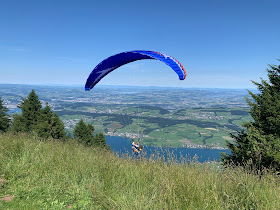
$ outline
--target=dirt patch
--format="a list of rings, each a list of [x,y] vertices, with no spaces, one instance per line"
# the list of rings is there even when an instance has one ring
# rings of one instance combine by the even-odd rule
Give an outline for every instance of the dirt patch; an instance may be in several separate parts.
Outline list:
[[[5,184],[7,181],[8,180],[2,179],[0,177],[0,184]]]
[[[11,200],[15,197],[11,195],[5,195],[4,197],[0,198],[0,201],[4,201],[8,202],[13,201]]]

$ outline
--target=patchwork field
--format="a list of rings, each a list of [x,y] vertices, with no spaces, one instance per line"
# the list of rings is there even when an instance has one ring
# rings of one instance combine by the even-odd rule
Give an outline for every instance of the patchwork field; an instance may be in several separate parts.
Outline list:
[[[230,141],[229,132],[233,133],[241,129],[242,123],[250,120],[249,109],[245,99],[248,94],[246,90],[214,89],[193,89],[175,88],[139,87],[119,87],[113,86],[97,87],[92,91],[86,93],[82,87],[57,87],[18,85],[1,85],[0,94],[6,105],[11,111],[11,115],[20,111],[17,107],[23,97],[24,99],[33,88],[43,103],[47,102],[51,105],[52,109],[58,113],[65,125],[66,130],[71,132],[80,119],[92,124],[96,130],[104,132],[108,135],[121,136],[142,141],[142,144],[158,146],[167,146],[176,147],[180,146],[189,147],[220,148],[226,146],[226,140]]]

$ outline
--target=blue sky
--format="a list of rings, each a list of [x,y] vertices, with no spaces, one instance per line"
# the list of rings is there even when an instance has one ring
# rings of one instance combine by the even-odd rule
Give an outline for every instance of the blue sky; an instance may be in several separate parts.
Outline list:
[[[168,54],[178,59],[185,67],[188,75],[184,81],[179,81],[177,76],[169,67],[158,61],[148,60],[135,62],[119,68],[102,80],[99,84],[108,85],[127,85],[226,88],[253,88],[251,80],[260,81],[260,77],[266,79],[266,69],[268,64],[279,64],[280,30],[279,24],[280,16],[280,0],[189,0],[171,1],[143,0],[139,1],[113,0],[91,1],[79,0],[50,0],[46,1],[34,0],[0,0],[0,83],[31,84],[84,84],[88,76],[94,67],[105,58],[120,52],[134,50],[152,50]]]

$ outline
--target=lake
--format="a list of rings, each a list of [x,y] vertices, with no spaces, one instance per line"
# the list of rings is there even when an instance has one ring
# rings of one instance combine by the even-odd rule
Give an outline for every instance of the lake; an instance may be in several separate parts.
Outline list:
[[[181,160],[181,156],[188,160],[192,160],[194,158],[198,161],[204,163],[202,162],[213,161],[219,161],[221,156],[220,152],[226,152],[224,153],[230,154],[230,150],[207,149],[195,148],[163,148],[151,146],[145,146],[143,150],[141,151],[141,155],[142,155],[147,158],[151,157],[151,155],[158,155],[161,157],[165,158],[165,161],[169,156],[169,154],[171,154],[179,161]],[[124,138],[125,137],[111,136],[106,136],[106,140],[107,144],[111,146],[112,151],[113,151],[121,156],[123,155],[134,156],[134,154],[132,151],[131,147],[132,147],[130,139]]]

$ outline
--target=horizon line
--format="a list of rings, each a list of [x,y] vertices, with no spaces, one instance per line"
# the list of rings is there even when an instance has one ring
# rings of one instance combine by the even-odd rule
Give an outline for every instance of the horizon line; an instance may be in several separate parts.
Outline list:
[[[170,88],[189,89],[234,89],[238,90],[243,89],[256,89],[258,88],[246,87],[239,87],[235,88],[231,87],[188,87],[162,86],[148,86],[142,85],[144,86],[134,85],[107,85],[103,84],[105,85],[100,85],[95,88],[102,87],[126,87],[151,88]],[[57,87],[83,87],[83,89],[85,85],[83,84],[44,84],[33,84],[15,83],[0,83],[0,85],[15,85],[34,86],[38,86]]]

